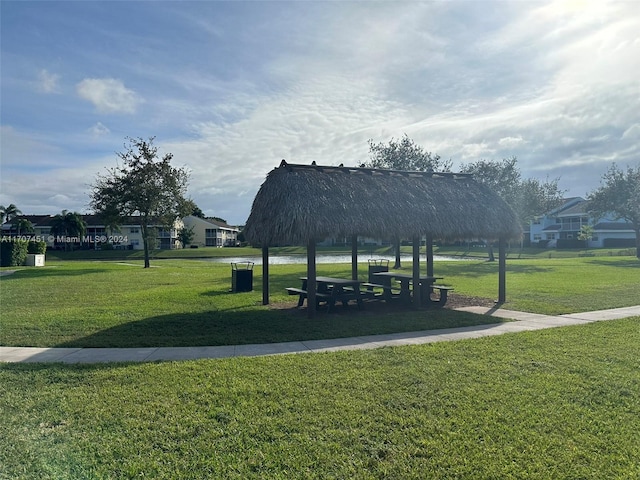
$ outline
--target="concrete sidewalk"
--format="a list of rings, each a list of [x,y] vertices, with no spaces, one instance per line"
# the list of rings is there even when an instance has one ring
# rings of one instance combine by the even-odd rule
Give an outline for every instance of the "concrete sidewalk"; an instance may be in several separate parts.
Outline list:
[[[636,316],[640,316],[640,306],[556,316],[551,316],[484,307],[465,307],[458,310],[515,320],[511,322],[464,327],[346,338],[278,343],[227,346],[122,348],[54,348],[16,347],[0,347],[0,362],[52,362],[75,363],[134,362],[168,361],[270,355],[378,348],[388,346],[412,345],[474,338],[573,325],[579,325],[595,322]]]

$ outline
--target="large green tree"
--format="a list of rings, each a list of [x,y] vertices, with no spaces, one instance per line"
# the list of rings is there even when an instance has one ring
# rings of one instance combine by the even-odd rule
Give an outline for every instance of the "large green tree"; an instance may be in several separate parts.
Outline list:
[[[617,219],[624,219],[632,224],[636,237],[636,255],[640,260],[640,164],[634,168],[628,166],[626,171],[619,169],[614,162],[602,178],[600,187],[588,195],[590,214],[597,219],[612,213]]]
[[[450,171],[452,163],[451,160],[444,160],[437,154],[433,154],[424,150],[424,148],[417,144],[405,134],[399,141],[393,138],[386,144],[382,142],[374,143],[371,139],[368,141],[370,160],[364,164],[366,167],[373,168],[392,169],[406,171],[446,172]]]
[[[68,240],[67,242],[67,237],[82,237],[86,232],[87,225],[80,213],[74,212],[70,212],[66,210],[62,210],[60,214],[55,215],[51,222],[51,235],[58,237],[65,237],[64,245],[65,251],[72,247]]]
[[[558,187],[559,179],[541,181],[533,178],[523,179],[515,156],[500,161],[490,160],[482,160],[461,166],[461,172],[473,174],[474,179],[488,186],[513,208],[522,224],[526,224],[536,216],[544,213],[562,204],[565,191]]]
[[[500,161],[490,160],[481,160],[461,166],[461,172],[473,174],[474,179],[488,186],[510,205],[517,215],[522,225],[528,224],[534,217],[561,205],[565,192],[558,187],[559,179],[541,181],[537,179],[523,179],[515,156]],[[496,260],[495,259],[490,241],[488,247],[489,261]]]
[[[188,171],[184,168],[176,168],[171,165],[172,153],[166,153],[160,158],[157,147],[153,146],[154,136],[146,140],[139,138],[128,138],[129,144],[125,146],[125,151],[117,154],[121,162],[118,166],[107,170],[107,174],[99,175],[92,186],[90,205],[98,215],[109,216],[109,221],[112,225],[129,216],[137,217],[140,225],[144,249],[144,268],[150,267],[149,254],[156,227],[172,228],[176,220],[193,213],[194,203],[185,197],[188,184]]]
[[[450,171],[452,163],[451,160],[442,160],[438,154],[433,154],[424,150],[424,148],[417,144],[405,134],[399,141],[393,138],[386,144],[382,142],[374,143],[371,139],[368,141],[370,160],[364,164],[365,167],[408,171],[445,172]],[[400,268],[401,264],[400,259],[400,238],[394,238],[395,261],[394,268]]]

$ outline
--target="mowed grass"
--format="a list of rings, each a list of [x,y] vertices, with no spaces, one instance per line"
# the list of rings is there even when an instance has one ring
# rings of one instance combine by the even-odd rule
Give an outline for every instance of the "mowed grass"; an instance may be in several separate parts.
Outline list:
[[[262,305],[261,267],[254,269],[254,292],[230,293],[231,265],[195,260],[155,260],[150,269],[141,269],[141,262],[73,261],[49,262],[45,268],[24,268],[9,276],[0,277],[1,326],[0,344],[12,346],[74,346],[97,347],[182,346],[263,343],[344,337],[459,326],[495,322],[492,318],[444,309],[440,310],[380,309],[372,305],[360,312],[354,307],[331,314],[320,313],[314,320],[308,319],[305,312],[293,309],[296,298],[286,295],[285,286],[300,286],[299,277],[305,274],[306,265],[271,265],[271,301],[282,309]],[[640,262],[630,257],[598,257],[592,258],[513,260],[508,262],[506,308],[549,314],[559,314],[635,305],[640,304]],[[497,262],[475,261],[436,262],[436,275],[446,277],[442,283],[454,286],[456,295],[496,299],[498,287]],[[350,277],[350,265],[318,265],[318,275]],[[366,279],[367,263],[360,265],[360,277]],[[404,263],[403,268],[409,270],[412,265]]]
[[[168,363],[89,365],[84,366],[8,364],[0,365],[0,479],[126,479],[130,478],[301,479],[353,478],[358,479],[640,479],[640,317],[629,319],[447,343],[361,351]]]

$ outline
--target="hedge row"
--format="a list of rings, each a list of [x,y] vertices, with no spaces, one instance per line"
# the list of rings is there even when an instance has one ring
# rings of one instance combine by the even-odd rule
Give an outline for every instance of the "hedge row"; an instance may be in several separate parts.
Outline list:
[[[4,267],[9,266],[19,266],[24,264],[28,254],[44,254],[46,251],[46,242],[38,241],[14,240],[16,241],[6,242],[7,241],[0,242],[0,266]]]

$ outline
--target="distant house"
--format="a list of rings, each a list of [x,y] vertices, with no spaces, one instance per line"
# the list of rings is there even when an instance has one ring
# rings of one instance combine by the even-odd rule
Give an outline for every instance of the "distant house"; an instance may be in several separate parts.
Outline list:
[[[588,214],[588,201],[581,197],[572,197],[565,200],[562,205],[536,218],[530,222],[529,237],[532,245],[551,247],[578,248],[585,246],[584,242],[577,240],[583,225],[589,225],[593,227],[593,235],[586,246],[591,248],[635,247],[635,233],[631,224],[622,220],[617,220],[611,213],[595,221]]]
[[[22,236],[44,241],[47,243],[48,248],[63,249],[66,243],[71,243],[74,249],[100,249],[105,244],[109,244],[115,249],[125,249],[142,250],[144,246],[138,217],[127,217],[117,230],[112,231],[106,227],[100,217],[96,215],[80,215],[87,226],[85,234],[81,237],[66,237],[62,235],[52,235],[51,231],[54,215],[21,215],[17,218],[23,218],[31,222],[34,228],[34,233],[20,235]],[[170,249],[179,248],[180,244],[178,240],[177,234],[182,225],[182,221],[178,220],[171,228],[167,229],[158,225],[152,225],[156,229],[155,242],[155,248],[162,249]],[[16,236],[18,232],[13,227],[14,220],[3,224],[1,228],[3,237]]]
[[[205,247],[209,246],[220,247],[237,246],[239,229],[229,225],[221,221],[208,218],[202,218],[194,216],[188,216],[183,219],[185,229],[193,228],[194,236],[190,245]]]

